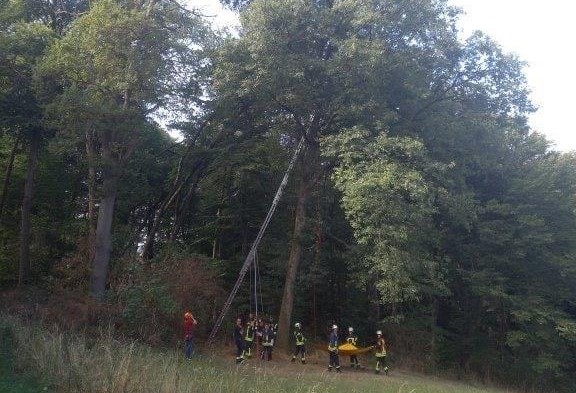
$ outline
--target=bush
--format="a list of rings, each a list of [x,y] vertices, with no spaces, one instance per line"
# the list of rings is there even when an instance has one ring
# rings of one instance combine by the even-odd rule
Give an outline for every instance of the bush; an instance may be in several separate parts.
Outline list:
[[[198,322],[197,331],[198,336],[203,337],[209,332],[215,315],[223,303],[225,292],[219,284],[214,269],[210,267],[208,262],[198,259],[166,260],[162,262],[148,265],[134,264],[130,266],[128,274],[123,275],[130,278],[120,288],[118,295],[123,309],[123,326],[124,332],[134,338],[139,338],[149,343],[154,344],[166,343],[178,341],[182,335],[182,319],[184,312],[188,310],[192,311]]]

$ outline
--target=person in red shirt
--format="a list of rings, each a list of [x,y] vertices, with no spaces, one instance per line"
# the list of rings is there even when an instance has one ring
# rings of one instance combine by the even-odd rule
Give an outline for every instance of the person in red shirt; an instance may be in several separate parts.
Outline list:
[[[193,331],[197,322],[190,311],[189,311],[184,314],[184,329],[185,351],[185,359],[191,359],[194,351],[193,340],[192,342],[193,335]]]

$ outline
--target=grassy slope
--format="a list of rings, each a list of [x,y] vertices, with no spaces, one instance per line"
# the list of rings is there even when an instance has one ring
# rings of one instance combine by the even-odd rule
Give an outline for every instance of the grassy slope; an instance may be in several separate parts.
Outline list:
[[[3,329],[0,325],[0,392],[3,393],[35,393],[43,391],[47,391],[37,382],[37,380],[28,373],[17,372],[14,367],[12,337],[11,332],[7,329]]]
[[[28,376],[15,374],[11,369],[12,357],[16,356],[29,367],[34,374],[42,375],[49,383],[53,391],[65,393],[71,392],[144,393],[216,392],[229,393],[289,392],[354,393],[505,393],[501,390],[473,386],[392,370],[389,376],[376,375],[370,370],[352,370],[344,367],[341,374],[326,372],[327,356],[322,353],[310,355],[308,364],[289,363],[288,357],[276,354],[273,362],[249,361],[242,365],[235,365],[232,348],[223,348],[221,353],[212,353],[197,357],[191,361],[184,361],[181,351],[169,350],[155,350],[143,345],[125,343],[115,340],[105,332],[99,337],[76,336],[60,332],[49,332],[42,329],[26,327],[14,319],[7,319],[3,329],[0,315],[0,332],[2,336],[2,365],[0,371],[0,392],[22,393],[43,391],[35,380]]]
[[[220,373],[219,388],[215,391],[221,391],[292,392],[322,392],[347,393],[354,392],[371,393],[482,393],[502,393],[506,391],[501,390],[479,387],[396,371],[392,371],[389,376],[377,375],[368,370],[352,370],[344,368],[342,374],[328,373],[323,366],[291,364],[281,360],[276,362],[267,363],[255,361],[239,366],[227,364],[220,359],[212,360],[208,365],[205,360],[194,360],[191,364],[184,364],[193,380],[210,380],[205,377],[213,372]],[[183,386],[185,392],[192,391],[192,386]]]

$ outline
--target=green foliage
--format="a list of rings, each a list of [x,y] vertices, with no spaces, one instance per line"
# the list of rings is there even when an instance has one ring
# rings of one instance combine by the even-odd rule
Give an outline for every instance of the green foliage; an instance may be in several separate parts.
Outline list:
[[[359,244],[364,246],[363,281],[368,281],[370,277],[376,277],[376,284],[383,302],[393,304],[418,300],[426,293],[439,294],[446,291],[439,268],[428,251],[434,244],[432,219],[435,209],[433,204],[434,186],[430,179],[440,174],[441,166],[428,160],[423,144],[410,138],[389,137],[384,133],[372,138],[365,130],[353,129],[348,132],[325,139],[325,154],[334,155],[339,165],[335,168],[333,176],[336,186],[342,193],[342,205]]]
[[[124,269],[117,268],[114,273],[115,279],[119,288],[117,294],[123,309],[123,332],[135,338],[141,338],[153,344],[181,341],[181,331],[184,312],[191,310],[199,323],[195,333],[202,337],[210,327],[207,323],[214,311],[213,307],[222,302],[225,294],[220,286],[216,268],[210,263],[203,259],[185,259],[176,257],[172,259],[165,259],[161,262],[156,262],[148,266],[129,262],[124,265]]]
[[[42,24],[27,20],[23,4],[17,1],[9,1],[0,5],[0,23],[3,27],[0,34],[0,50],[4,55],[0,67],[0,124],[3,128],[8,126],[14,133],[17,129],[28,132],[31,127],[39,127],[42,115],[33,88],[32,79],[35,67],[46,49],[52,41],[54,34],[50,29]]]
[[[143,337],[150,339],[152,335],[158,335],[160,340],[165,341],[171,338],[171,326],[166,322],[175,319],[179,309],[174,299],[169,292],[168,285],[159,281],[156,277],[136,284],[126,290],[123,295],[125,298],[125,306],[123,314],[123,318],[127,333],[134,337]]]
[[[376,1],[222,1],[232,7],[243,8],[240,37],[215,38],[197,16],[166,0],[146,2],[103,0],[91,2],[69,0],[59,2],[2,0],[0,8],[0,166],[7,169],[13,147],[18,140],[12,175],[7,181],[0,233],[0,281],[6,285],[16,278],[21,206],[30,136],[42,135],[32,219],[33,273],[49,288],[88,287],[92,208],[109,190],[107,180],[115,180],[110,295],[124,307],[125,333],[154,342],[178,340],[182,311],[190,307],[202,324],[199,333],[206,334],[245,257],[272,200],[297,139],[307,133],[307,149],[265,235],[258,253],[265,312],[279,313],[299,191],[306,191],[300,274],[296,277],[294,316],[320,338],[328,321],[352,325],[367,338],[384,327],[395,361],[428,371],[498,380],[529,390],[573,391],[576,368],[576,274],[575,155],[550,152],[548,140],[528,129],[526,117],[532,110],[521,60],[503,51],[492,39],[478,32],[462,43],[455,32],[458,12],[442,0]],[[250,310],[251,288],[245,282],[234,305],[237,313]],[[151,262],[136,262],[146,239],[154,240]],[[164,130],[165,124],[180,129],[185,140],[174,142]]]

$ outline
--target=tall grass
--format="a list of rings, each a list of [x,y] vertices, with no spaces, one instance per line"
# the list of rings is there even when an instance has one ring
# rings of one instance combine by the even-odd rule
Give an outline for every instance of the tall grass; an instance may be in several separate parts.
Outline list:
[[[34,370],[49,380],[54,390],[59,392],[114,393],[235,392],[288,392],[292,393],[315,392],[441,393],[456,392],[476,393],[497,392],[496,390],[488,390],[406,375],[391,377],[375,376],[370,374],[344,373],[337,375],[327,373],[314,366],[297,367],[281,364],[275,367],[272,363],[260,364],[256,361],[251,364],[236,366],[233,362],[232,356],[228,359],[206,356],[189,361],[185,360],[180,352],[169,350],[156,350],[137,343],[117,341],[109,332],[103,332],[97,337],[88,337],[68,334],[59,330],[49,331],[38,328],[25,326],[16,319],[0,315],[0,323],[12,331],[15,353],[20,363]]]

